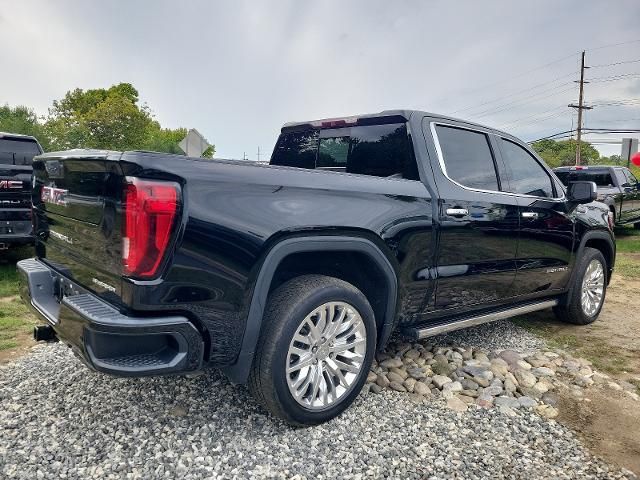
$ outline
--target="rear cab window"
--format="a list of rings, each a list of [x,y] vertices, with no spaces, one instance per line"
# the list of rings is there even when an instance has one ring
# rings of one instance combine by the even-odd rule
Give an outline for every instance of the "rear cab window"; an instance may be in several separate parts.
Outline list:
[[[370,176],[400,178],[411,180],[420,180],[412,146],[405,123],[391,123],[378,125],[362,125],[339,128],[332,128],[283,132],[279,138],[269,164],[310,169],[321,169]]]
[[[0,138],[0,164],[9,165],[31,165],[33,157],[42,153],[38,144],[38,143],[31,139],[11,138]]]
[[[596,170],[582,169],[584,170],[563,170],[555,172],[557,176],[566,187],[572,182],[581,181],[592,181],[599,187],[615,187],[614,179],[612,178],[611,171],[602,169]]]

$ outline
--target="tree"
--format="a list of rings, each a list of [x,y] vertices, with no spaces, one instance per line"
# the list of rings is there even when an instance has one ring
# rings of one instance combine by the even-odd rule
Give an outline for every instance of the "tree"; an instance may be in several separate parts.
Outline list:
[[[557,141],[549,139],[544,139],[533,143],[532,146],[537,153],[541,156],[550,167],[555,168],[561,166],[574,165],[575,162],[577,142],[573,139],[567,140]],[[599,159],[599,152],[587,142],[581,141],[581,163],[586,165],[592,163]]]
[[[10,107],[9,105],[0,106],[0,131],[35,136],[45,150],[49,149],[48,137],[44,133],[44,129],[37,116],[30,108],[23,106]]]

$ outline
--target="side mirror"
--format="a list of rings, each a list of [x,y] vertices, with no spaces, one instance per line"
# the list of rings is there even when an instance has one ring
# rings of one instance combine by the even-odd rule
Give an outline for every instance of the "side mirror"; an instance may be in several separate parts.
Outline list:
[[[578,181],[569,183],[567,195],[569,202],[577,204],[584,204],[589,203],[597,199],[597,188],[595,182],[587,181]]]

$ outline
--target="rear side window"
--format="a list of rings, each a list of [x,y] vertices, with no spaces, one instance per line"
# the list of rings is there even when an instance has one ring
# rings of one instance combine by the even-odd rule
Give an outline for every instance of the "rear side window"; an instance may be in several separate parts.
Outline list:
[[[0,138],[0,164],[21,165],[31,165],[33,157],[41,153],[37,143],[31,140],[25,140],[4,138]]]
[[[271,164],[312,169],[325,169],[356,174],[384,177],[395,177],[413,180],[420,180],[411,142],[410,141],[405,123],[349,127],[319,131],[288,132],[281,135],[271,159]]]
[[[626,169],[623,169],[627,182],[627,184],[631,186],[635,186],[638,182],[638,181],[635,176],[631,173],[631,171],[625,168]]]
[[[595,182],[598,187],[612,187],[614,184],[611,174],[607,171],[602,170],[598,171],[580,170],[582,171],[560,171],[556,172],[556,176],[560,179],[565,186],[572,182],[581,181],[590,181]]]
[[[486,190],[498,191],[499,189],[495,166],[487,135],[483,133],[452,127],[437,125],[436,131],[447,176],[463,186]]]
[[[510,172],[510,192],[542,197],[553,197],[554,193],[551,178],[544,169],[532,155],[520,146],[506,139],[502,139],[502,151],[506,165]]]

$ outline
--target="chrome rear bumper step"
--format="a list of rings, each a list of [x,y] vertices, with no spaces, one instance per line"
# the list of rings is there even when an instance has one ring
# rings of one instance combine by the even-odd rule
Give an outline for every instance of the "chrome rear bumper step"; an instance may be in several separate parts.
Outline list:
[[[423,327],[418,327],[407,329],[406,332],[415,339],[421,339],[452,331],[498,320],[505,319],[520,315],[553,307],[558,304],[558,300],[546,300],[540,302],[532,303],[494,312],[482,314],[477,316],[464,318],[450,323],[432,325]]]

